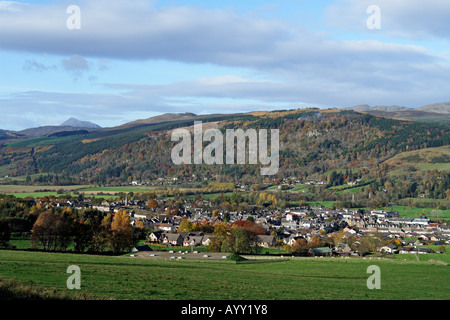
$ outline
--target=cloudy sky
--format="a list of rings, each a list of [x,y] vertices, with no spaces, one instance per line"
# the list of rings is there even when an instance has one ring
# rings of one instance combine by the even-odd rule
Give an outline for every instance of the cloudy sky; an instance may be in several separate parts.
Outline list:
[[[168,112],[221,113],[313,107],[348,107],[360,104],[417,107],[432,103],[450,101],[450,0],[284,0],[278,1],[256,0],[166,0],[107,0],[31,1],[0,1],[0,129],[18,130],[41,125],[58,125],[71,116],[107,127]]]

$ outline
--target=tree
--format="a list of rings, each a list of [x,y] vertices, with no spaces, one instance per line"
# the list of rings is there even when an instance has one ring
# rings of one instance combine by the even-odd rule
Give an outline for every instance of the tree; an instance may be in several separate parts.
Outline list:
[[[303,254],[307,253],[310,248],[310,247],[307,240],[303,238],[299,238],[293,243],[291,247],[291,251],[294,252]]]
[[[218,217],[219,215],[219,211],[216,209],[215,208],[212,212],[212,217]]]
[[[158,203],[155,199],[151,199],[148,204],[147,208],[152,210],[154,213],[157,207],[158,209],[159,204]]]
[[[135,241],[132,228],[127,210],[119,210],[114,216],[111,223],[110,236],[110,243],[112,250],[116,253],[131,249],[135,245]]]
[[[372,254],[376,252],[379,248],[383,246],[386,242],[380,233],[373,233],[371,234],[367,234],[360,238],[359,241],[360,243],[357,250],[361,255],[368,254]]]
[[[110,231],[112,216],[108,214],[98,223],[92,223],[91,227],[92,229],[92,241],[88,249],[88,251],[96,252],[100,252],[104,250],[110,240]]]
[[[0,220],[0,246],[8,246],[11,234],[9,224],[7,220]]]
[[[30,238],[33,244],[38,244],[42,245],[44,250],[66,250],[71,241],[71,226],[70,222],[64,214],[60,213],[53,213],[51,209],[50,209],[40,214],[33,226],[32,233]]]
[[[255,222],[250,220],[237,220],[239,221],[235,221],[232,225],[232,227],[235,226],[241,227],[249,231],[252,236],[255,235],[264,235],[266,234],[264,229],[262,226]]]
[[[84,251],[92,246],[94,240],[93,235],[94,237],[94,231],[92,225],[86,221],[84,222],[77,222],[74,226],[73,230],[74,234],[75,250],[80,252],[84,252]]]
[[[250,253],[252,250],[252,240],[249,231],[241,227],[233,227],[226,242],[226,246],[228,250],[223,251],[230,251],[234,253]]]
[[[178,230],[178,232],[191,232],[193,230],[193,226],[191,222],[186,218],[184,218],[180,223]]]
[[[322,243],[321,239],[319,237],[315,236],[313,236],[309,242],[308,244],[310,248],[316,248],[321,247]]]
[[[344,236],[345,238],[345,234],[344,230],[340,230],[340,231],[335,232],[329,235],[330,240],[333,242],[334,246],[338,245],[339,243],[343,242]]]
[[[211,241],[209,247],[210,250],[219,252],[222,251],[222,247],[224,244],[228,236],[229,232],[230,232],[229,227],[226,223],[222,222],[215,223],[213,235],[211,238]]]

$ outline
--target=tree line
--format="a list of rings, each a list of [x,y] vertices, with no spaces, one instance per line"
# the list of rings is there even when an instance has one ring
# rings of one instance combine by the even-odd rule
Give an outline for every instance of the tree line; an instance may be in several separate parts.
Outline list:
[[[54,212],[50,209],[40,214],[33,226],[30,239],[33,245],[37,247],[41,247],[46,251],[66,251],[72,244],[75,252],[93,252],[98,253],[106,250],[110,250],[115,253],[126,252],[138,243],[138,236],[133,232],[133,228],[130,222],[129,213],[125,210],[120,210],[113,215],[108,214],[101,218],[97,215],[90,217],[85,220],[81,219],[69,209],[66,209],[59,212]]]
[[[30,239],[32,247],[48,251],[67,251],[99,253],[109,251],[116,253],[127,251],[134,246],[144,237],[141,229],[132,227],[128,210],[120,210],[114,214],[101,212],[91,208],[76,210],[69,208],[60,208],[52,206],[50,202],[39,202],[35,203],[30,200],[18,200],[13,197],[7,197],[0,200],[0,245],[7,246],[13,234],[26,239]]]

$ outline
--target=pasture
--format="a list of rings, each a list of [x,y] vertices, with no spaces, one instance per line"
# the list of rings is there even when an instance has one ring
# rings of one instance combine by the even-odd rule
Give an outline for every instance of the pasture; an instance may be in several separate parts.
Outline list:
[[[450,278],[450,270],[448,266],[427,261],[375,258],[291,258],[285,261],[276,261],[268,260],[264,263],[238,263],[228,260],[187,259],[183,260],[150,259],[125,256],[105,256],[0,250],[0,280],[13,279],[20,283],[39,285],[54,290],[58,293],[70,293],[66,286],[68,265],[79,265],[81,272],[81,289],[75,292],[100,300],[108,299],[151,300],[375,300],[450,300],[448,285]],[[368,267],[376,264],[380,269],[381,289],[367,289],[367,279],[371,274],[367,273]]]

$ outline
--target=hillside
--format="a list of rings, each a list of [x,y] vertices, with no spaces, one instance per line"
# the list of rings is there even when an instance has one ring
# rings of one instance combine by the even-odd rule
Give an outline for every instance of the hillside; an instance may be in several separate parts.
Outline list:
[[[13,132],[5,130],[1,130],[0,128],[0,146],[2,142],[3,143],[7,143],[7,141],[15,140],[17,139],[24,138],[24,136],[18,133]]]
[[[87,128],[85,127],[63,126],[40,126],[42,127],[31,128],[19,131],[17,134],[20,134],[22,137],[31,138],[41,137],[51,135],[60,132],[72,131],[79,130],[83,130]]]
[[[413,171],[413,172],[431,170],[446,171],[450,171],[450,146],[445,146],[434,148],[428,148],[405,152],[400,153],[384,162],[385,164],[389,165],[391,169],[390,172],[391,175],[404,172]]]
[[[183,120],[190,120],[194,119],[198,116],[197,115],[192,113],[176,114],[171,113],[168,113],[157,116],[151,117],[146,119],[142,119],[126,123],[120,126],[123,127],[130,127],[140,125],[146,125],[150,124],[163,123],[172,121]]]
[[[437,103],[431,104],[418,108],[417,110],[421,111],[430,112],[439,113],[447,115],[450,115],[450,102],[446,102],[444,103]]]
[[[212,115],[199,116],[190,114],[167,115],[133,124],[87,132],[82,131],[54,136],[48,136],[5,144],[0,149],[0,172],[7,173],[9,177],[33,175],[40,176],[36,183],[70,183],[127,184],[134,180],[153,181],[159,178],[177,178],[179,182],[204,182],[204,179],[245,184],[272,184],[291,177],[304,182],[310,180],[327,181],[331,187],[359,180],[377,188],[382,186],[390,176],[389,172],[403,167],[388,160],[402,153],[448,146],[450,142],[450,130],[448,126],[385,118],[343,110],[296,109],[267,112],[254,112],[246,114]],[[178,166],[172,163],[171,151],[175,143],[171,141],[171,131],[176,128],[192,126],[194,120],[203,121],[205,128],[210,124],[223,131],[227,129],[280,129],[280,166],[277,174],[273,176],[261,176],[260,171],[261,164],[225,165],[212,165],[204,164]],[[408,171],[407,181],[414,183],[425,180],[417,174]],[[443,197],[447,187],[446,182],[439,186],[436,196]],[[404,196],[417,196],[417,190],[402,190]],[[444,165],[440,164],[436,169],[449,169]],[[413,156],[410,161],[423,160]],[[337,170],[335,175],[325,174]],[[336,180],[330,183],[329,176]],[[398,189],[405,188],[399,184]]]

